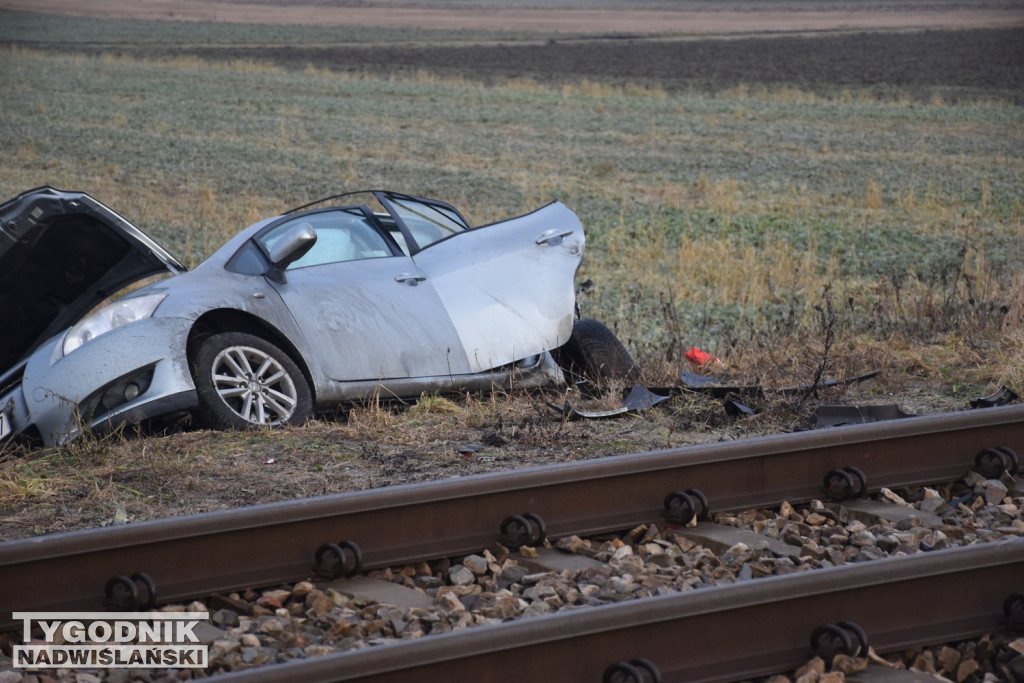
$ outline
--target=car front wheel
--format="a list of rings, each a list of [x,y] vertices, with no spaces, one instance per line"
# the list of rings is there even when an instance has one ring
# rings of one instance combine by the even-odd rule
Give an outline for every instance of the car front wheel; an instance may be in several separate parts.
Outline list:
[[[192,370],[199,399],[197,416],[205,425],[222,429],[244,429],[260,426],[279,426],[285,424],[300,424],[312,415],[312,398],[308,383],[296,364],[285,352],[264,339],[243,332],[226,332],[212,335],[201,342],[194,354]]]

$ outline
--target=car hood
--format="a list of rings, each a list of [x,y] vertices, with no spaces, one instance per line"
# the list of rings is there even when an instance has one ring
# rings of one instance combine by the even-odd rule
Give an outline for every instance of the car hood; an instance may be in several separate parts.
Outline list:
[[[73,324],[103,300],[136,281],[164,272],[176,274],[187,270],[181,263],[134,225],[87,194],[40,187],[23,193],[0,205],[0,372],[10,368],[48,338]]]

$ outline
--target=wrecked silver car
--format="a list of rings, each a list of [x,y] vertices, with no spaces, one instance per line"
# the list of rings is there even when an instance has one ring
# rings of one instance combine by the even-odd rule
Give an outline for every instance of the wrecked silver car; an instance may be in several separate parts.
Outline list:
[[[387,191],[344,194],[261,221],[245,229],[191,271],[124,218],[87,194],[42,187],[23,193],[0,206],[0,440],[17,435],[52,446],[87,430],[191,412],[200,423],[222,429],[301,423],[317,410],[368,397],[416,397],[423,393],[491,389],[494,385],[528,387],[562,383],[564,375],[549,353],[567,343],[574,326],[574,277],[584,250],[584,233],[577,215],[558,202],[509,220],[473,228],[451,204]],[[160,273],[170,276],[124,294],[128,287]]]

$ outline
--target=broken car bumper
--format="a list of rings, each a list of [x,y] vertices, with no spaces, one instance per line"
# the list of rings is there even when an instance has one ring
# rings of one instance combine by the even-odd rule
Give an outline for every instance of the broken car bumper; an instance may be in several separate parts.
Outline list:
[[[42,344],[27,361],[20,383],[0,398],[0,406],[9,406],[8,416],[12,433],[38,438],[47,446],[63,443],[84,432],[125,423],[137,423],[153,417],[194,407],[197,402],[194,384],[183,354],[191,321],[178,318],[151,318],[109,332],[64,356],[61,350],[63,333]]]

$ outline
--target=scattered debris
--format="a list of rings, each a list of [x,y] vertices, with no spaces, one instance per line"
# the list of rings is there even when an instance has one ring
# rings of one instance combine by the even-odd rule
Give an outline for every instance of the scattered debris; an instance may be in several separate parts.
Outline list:
[[[717,378],[683,371],[680,378],[682,388],[693,392],[704,393],[716,398],[726,398],[731,395],[746,397],[760,397],[764,395],[764,389],[759,385],[749,385],[745,386],[724,384]],[[819,382],[816,386],[823,387],[844,386],[874,378],[878,376],[881,372],[876,370],[847,380],[830,380]],[[814,384],[802,384],[788,387],[770,389],[772,393],[787,394],[794,394],[803,392],[814,387]]]
[[[744,386],[723,384],[721,379],[682,370],[680,378],[681,386],[648,388],[638,384],[633,387],[622,406],[612,409],[591,411],[578,409],[567,401],[562,405],[549,402],[548,405],[568,419],[603,419],[648,409],[684,391],[700,393],[724,400],[724,409],[729,417],[750,416],[757,414],[754,409],[735,400],[737,398],[762,398],[765,390],[759,385]],[[874,371],[848,380],[829,380],[816,384],[821,387],[843,386],[876,377],[881,371]],[[585,398],[598,398],[601,390],[590,382],[584,381],[575,384]],[[813,388],[809,383],[770,390],[775,393],[794,394]],[[894,418],[876,416],[869,419],[860,418],[860,422]],[[694,347],[690,350],[701,352]],[[847,421],[835,424],[851,423]]]
[[[903,411],[897,404],[866,406],[832,405],[820,405],[813,414],[810,426],[811,428],[828,427],[886,421],[911,417],[916,415]]]
[[[648,409],[670,398],[672,396],[657,394],[652,392],[641,385],[637,384],[632,389],[621,407],[608,410],[594,411],[580,410],[567,401],[563,406],[553,403],[547,403],[551,408],[557,411],[570,420],[582,418],[589,419],[598,419],[618,416],[631,412],[636,412]]]
[[[681,386],[683,390],[706,394],[714,398],[726,398],[730,396],[751,397],[759,397],[763,396],[762,388],[757,385],[743,386],[732,384],[723,384],[719,378],[683,371],[680,376]]]
[[[726,399],[724,402],[724,408],[727,415],[731,417],[752,416],[757,413],[754,409],[731,399]]]
[[[970,404],[972,408],[984,408],[1005,405],[1017,400],[1020,398],[1014,391],[1003,385],[998,388],[994,393],[988,396],[972,400]]]

